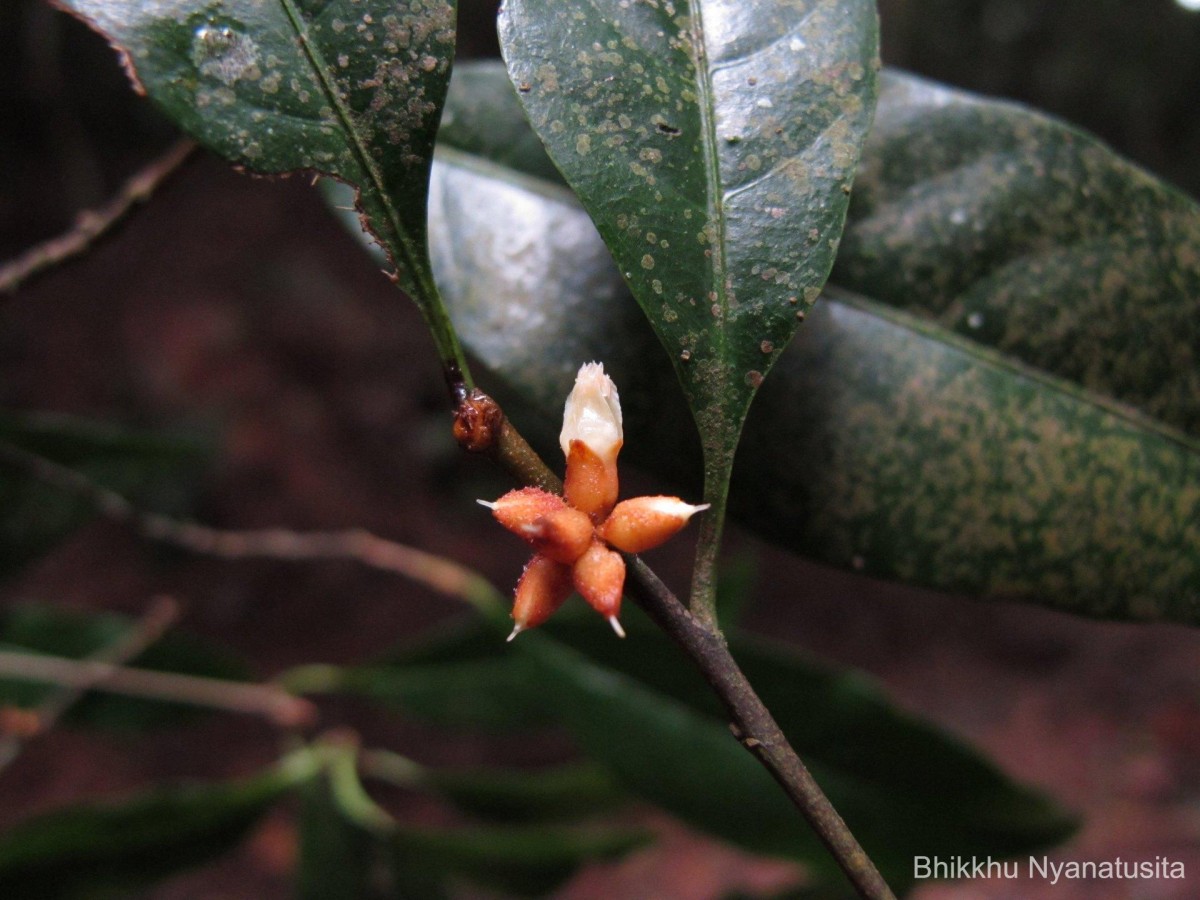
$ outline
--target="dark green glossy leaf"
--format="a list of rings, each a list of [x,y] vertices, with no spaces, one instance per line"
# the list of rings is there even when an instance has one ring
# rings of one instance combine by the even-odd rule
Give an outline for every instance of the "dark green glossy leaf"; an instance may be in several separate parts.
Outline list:
[[[0,647],[35,651],[61,657],[82,658],[117,643],[135,627],[134,619],[112,613],[87,613],[46,605],[27,604],[0,612]],[[132,730],[174,723],[197,714],[195,706],[156,702],[96,692],[84,698],[67,713],[65,722],[76,725]],[[173,632],[164,636],[131,661],[146,669],[226,679],[244,679],[247,670],[228,655],[185,634]],[[35,706],[57,688],[24,681],[0,680],[0,705]]]
[[[707,465],[706,496],[720,506],[745,412],[764,374],[777,359],[827,278],[844,221],[849,187],[874,106],[877,32],[874,4],[866,0],[759,2],[740,0],[681,0],[658,3],[599,2],[568,4],[546,0],[506,0],[499,20],[502,51],[533,128],[589,213],[671,358],[699,427]]]
[[[772,540],[826,562],[950,590],[1031,601],[1088,615],[1200,624],[1200,498],[1195,441],[964,337],[843,293],[818,304],[747,423],[745,464],[734,483],[731,510]],[[461,334],[512,395],[530,402],[517,420],[551,434],[576,359],[600,358],[616,373],[628,411],[626,453],[675,479],[688,472],[688,444],[680,437],[685,416],[661,361],[644,353],[647,329],[639,329],[610,262],[598,256],[599,239],[562,190],[490,164],[447,153],[435,174],[435,228],[464,237],[452,251],[439,252],[435,263]],[[1172,296],[1186,272],[1167,267],[1156,281],[1147,274],[1144,289]],[[1096,329],[1139,332],[1136,310],[1097,324]],[[1200,223],[1200,209],[1168,207],[1170,217]],[[1142,251],[1155,252],[1161,231],[1147,226]],[[523,253],[546,272],[539,280],[522,267]],[[1099,152],[1094,144],[1076,145],[1089,159]],[[1127,228],[1124,239],[1131,247],[1137,232]],[[1113,173],[1124,164],[1108,157]]]
[[[431,871],[453,874],[479,885],[520,895],[545,896],[586,863],[619,857],[647,843],[649,836],[641,830],[613,827],[567,828],[543,826],[509,826],[505,827],[468,827],[442,830],[400,827],[392,837],[398,873]]]
[[[1200,436],[1200,324],[1200,219],[1194,202],[1116,155],[1095,138],[1061,122],[1017,105],[981,99],[904,74],[886,73],[878,113],[864,156],[833,281],[867,296],[931,318],[947,328],[1094,391],[1137,406],[1170,425]]]
[[[632,607],[624,616],[629,639],[619,642],[592,621],[560,619],[508,646],[491,627],[467,624],[441,634],[414,652],[418,659],[493,659],[527,675],[507,680],[502,699],[516,724],[527,706],[551,714],[568,728],[591,758],[609,768],[627,790],[658,804],[697,827],[754,851],[783,855],[826,867],[828,858],[759,765],[729,735],[724,714],[711,691],[668,640]],[[833,672],[783,648],[731,634],[730,648],[801,755],[819,774],[821,783],[892,880],[904,884],[911,876],[911,854],[1022,853],[1056,842],[1071,830],[1069,821],[1046,799],[1017,785],[961,744],[894,708],[872,682],[858,675]],[[474,687],[474,694],[500,693],[483,678]],[[929,772],[937,772],[938,791],[929,791]],[[524,682],[526,688],[515,692],[509,685]]]
[[[157,789],[119,801],[76,805],[22,822],[0,837],[0,897],[49,899],[126,897],[168,875],[206,862],[237,845],[253,823],[285,792],[316,774],[315,766],[305,757],[295,757],[281,766],[240,781]]]
[[[274,173],[311,170],[331,175],[355,187],[366,224],[387,251],[405,287],[421,307],[444,354],[457,346],[432,285],[426,243],[425,203],[432,150],[454,51],[456,6],[453,0],[417,0],[400,4],[383,0],[284,0],[280,2],[181,0],[151,4],[138,0],[63,0],[63,5],[82,16],[121,49],[140,87],[180,126],[218,154],[255,172]]]
[[[1200,445],[1195,439],[905,314],[841,294],[815,311],[811,329],[784,365],[783,390],[764,392],[747,439],[747,454],[760,469],[746,468],[737,509],[768,535],[813,556],[872,573],[964,592],[1027,600],[1086,615],[1200,624]],[[765,484],[759,473],[786,467],[820,475],[795,479],[786,497]]]
[[[125,430],[106,424],[58,415],[21,415],[0,412],[0,440],[83,473],[94,482],[126,494],[159,510],[181,509],[206,455],[200,443],[175,437]],[[37,557],[95,514],[91,503],[47,484],[0,457],[0,577],[13,573],[18,567]]]

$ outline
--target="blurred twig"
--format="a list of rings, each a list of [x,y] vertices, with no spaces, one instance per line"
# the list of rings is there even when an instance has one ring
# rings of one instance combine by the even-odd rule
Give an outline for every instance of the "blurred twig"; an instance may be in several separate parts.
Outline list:
[[[137,205],[144,202],[194,154],[198,145],[190,139],[180,139],[164,154],[133,175],[107,203],[97,209],[80,212],[72,228],[58,236],[31,248],[13,260],[0,266],[0,294],[12,293],[29,279],[85,252],[126,218]]]
[[[279,528],[240,531],[221,530],[140,510],[118,493],[93,482],[84,474],[0,439],[0,461],[19,468],[50,485],[90,501],[102,515],[131,526],[142,535],[194,553],[230,559],[264,558],[297,561],[351,559],[369,567],[407,577],[432,589],[460,599],[477,608],[492,607],[496,602],[496,590],[479,574],[448,559],[393,542],[360,529],[303,533]]]
[[[168,596],[156,596],[144,615],[119,639],[99,649],[84,662],[121,666],[132,661],[163,636],[179,619],[182,609],[178,601]],[[104,686],[99,682],[91,684],[75,684],[54,692],[35,709],[30,710],[23,735],[0,736],[0,770],[6,768],[19,755],[23,740],[51,730],[61,717],[91,689]]]
[[[95,689],[135,696],[189,704],[234,712],[263,716],[283,727],[297,727],[309,724],[315,719],[315,707],[307,700],[291,695],[273,685],[236,682],[196,676],[123,667],[109,663],[56,657],[21,651],[0,651],[0,676],[51,683],[83,691]]]

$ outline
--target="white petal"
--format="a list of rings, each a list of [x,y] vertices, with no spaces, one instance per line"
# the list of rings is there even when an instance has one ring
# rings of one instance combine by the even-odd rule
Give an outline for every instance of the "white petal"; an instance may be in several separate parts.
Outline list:
[[[563,428],[560,437],[560,445],[564,454],[568,456],[571,440],[581,440],[603,459],[610,461],[614,460],[623,440],[622,416],[617,388],[604,371],[602,363],[586,363],[580,368],[573,388],[565,403]]]

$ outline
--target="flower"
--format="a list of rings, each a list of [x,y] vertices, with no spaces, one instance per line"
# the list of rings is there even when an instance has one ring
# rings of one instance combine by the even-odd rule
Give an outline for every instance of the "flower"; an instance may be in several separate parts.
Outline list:
[[[532,487],[511,491],[494,502],[480,500],[503,526],[524,539],[535,551],[516,587],[513,611],[515,626],[508,639],[547,620],[575,590],[608,621],[619,636],[625,637],[618,619],[625,577],[625,561],[619,552],[638,553],[657,547],[684,527],[693,514],[708,508],[708,504],[693,506],[676,497],[652,496],[634,498],[618,503],[617,457],[623,444],[622,416],[617,389],[599,362],[582,365],[566,402],[560,444],[567,460],[563,497]]]

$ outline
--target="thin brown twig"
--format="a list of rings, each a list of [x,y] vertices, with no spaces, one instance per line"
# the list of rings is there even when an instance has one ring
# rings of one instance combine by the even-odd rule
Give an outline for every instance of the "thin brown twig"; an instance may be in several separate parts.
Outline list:
[[[16,258],[0,267],[0,295],[11,293],[30,279],[86,252],[102,237],[112,232],[137,206],[150,198],[160,186],[179,170],[197,149],[197,144],[189,139],[181,139],[172,145],[168,151],[131,176],[111,199],[99,208],[80,212],[71,228],[66,232],[29,249]]]
[[[770,772],[809,823],[861,897],[873,900],[895,900],[892,891],[804,764],[731,655],[721,632],[713,630],[691,613],[639,558],[627,555],[636,600],[658,626],[683,649],[726,707],[733,736]]]
[[[298,727],[310,724],[315,720],[315,707],[307,700],[290,694],[273,685],[246,683],[167,672],[144,670],[95,661],[63,658],[22,651],[0,650],[0,676],[56,684],[79,690],[99,690],[160,700],[176,702],[265,717],[281,727]]]
[[[172,597],[161,595],[153,598],[147,610],[126,633],[113,642],[98,649],[86,661],[120,666],[129,663],[162,637],[180,619],[182,605]],[[35,709],[29,711],[30,732],[21,736],[11,735],[0,738],[0,771],[16,760],[26,740],[51,730],[64,714],[92,689],[101,685],[87,685],[76,685],[53,692]]]
[[[47,484],[88,500],[103,516],[130,526],[147,538],[198,554],[229,559],[261,558],[299,561],[352,559],[367,566],[407,577],[445,594],[458,597],[475,606],[493,601],[492,585],[475,572],[448,559],[385,539],[361,529],[301,533],[285,529],[223,530],[140,510],[120,494],[93,482],[86,475],[0,439],[0,460],[22,469]]]

